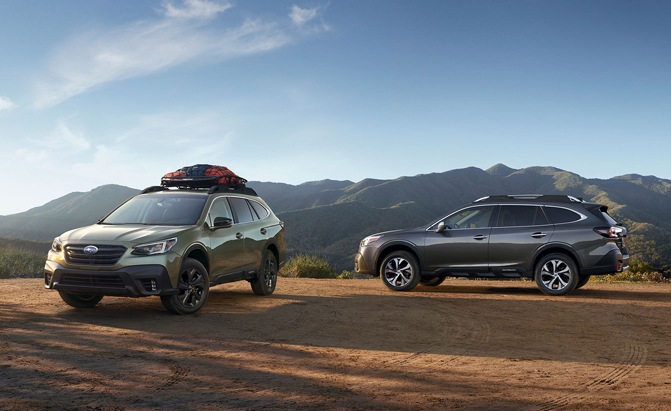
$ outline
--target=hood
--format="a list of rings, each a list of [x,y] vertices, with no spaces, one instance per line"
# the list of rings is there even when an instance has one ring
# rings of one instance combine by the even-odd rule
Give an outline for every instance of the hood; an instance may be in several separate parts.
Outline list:
[[[115,225],[95,224],[66,232],[60,236],[61,242],[76,243],[140,243],[163,240],[177,235],[193,227],[191,226],[181,226],[177,227],[137,225],[133,224],[125,225]]]
[[[400,229],[382,232],[376,233],[371,236],[388,236],[401,233],[405,233],[419,231],[423,231],[426,229],[423,227],[418,227],[416,228]]]

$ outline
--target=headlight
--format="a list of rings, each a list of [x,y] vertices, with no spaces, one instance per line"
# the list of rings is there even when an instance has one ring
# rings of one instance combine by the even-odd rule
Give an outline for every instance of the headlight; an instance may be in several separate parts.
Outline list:
[[[379,235],[372,235],[374,236],[369,236],[365,238],[361,241],[360,246],[364,247],[378,240],[378,239],[382,237]]]
[[[62,243],[59,237],[56,237],[53,241],[51,246],[51,250],[57,253],[61,253],[63,251],[62,244]]]
[[[132,254],[137,255],[152,255],[166,253],[177,243],[177,238],[173,238],[158,242],[157,242],[138,245],[133,247]]]

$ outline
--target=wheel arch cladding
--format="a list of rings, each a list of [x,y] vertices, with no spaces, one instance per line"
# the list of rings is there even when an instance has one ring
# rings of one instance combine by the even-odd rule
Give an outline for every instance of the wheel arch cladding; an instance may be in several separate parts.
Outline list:
[[[419,266],[420,272],[422,268],[422,262],[418,252],[413,247],[408,244],[402,243],[396,243],[385,247],[381,250],[376,259],[375,264],[375,276],[379,276],[382,262],[386,257],[393,252],[398,251],[404,251],[408,252],[414,256]]]
[[[534,259],[532,267],[532,278],[535,279],[536,275],[536,269],[539,261],[544,257],[550,254],[562,254],[568,256],[573,261],[576,266],[579,275],[582,267],[577,256],[575,255],[574,251],[565,247],[553,246],[545,249],[538,253]]]
[[[196,260],[200,262],[205,268],[209,273],[209,260],[206,252],[201,248],[197,246],[194,246],[186,253],[185,258],[191,258]]]

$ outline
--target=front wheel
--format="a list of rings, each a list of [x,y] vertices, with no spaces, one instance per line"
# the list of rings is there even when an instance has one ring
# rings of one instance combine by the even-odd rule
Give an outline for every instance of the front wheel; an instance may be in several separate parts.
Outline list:
[[[411,290],[419,283],[421,276],[418,261],[411,253],[404,251],[394,251],[385,257],[380,267],[380,276],[387,287],[395,291],[407,291]]]
[[[573,260],[568,255],[556,253],[558,254],[550,254],[542,258],[535,267],[535,278],[538,288],[544,293],[549,295],[560,296],[568,294],[575,289],[579,279],[579,275],[578,270]]]
[[[69,305],[76,308],[90,308],[95,306],[102,300],[103,296],[97,295],[88,295],[76,294],[60,291],[59,290],[59,294],[62,300]]]
[[[174,295],[161,296],[161,301],[166,309],[173,313],[182,315],[196,313],[205,303],[209,293],[209,279],[207,271],[199,261],[188,258],[184,260],[180,269],[178,280],[178,293]]]
[[[259,274],[258,274],[256,279],[250,281],[251,286],[254,294],[263,296],[272,294],[276,286],[278,271],[276,258],[273,252],[267,249],[264,253],[262,260],[262,266]]]

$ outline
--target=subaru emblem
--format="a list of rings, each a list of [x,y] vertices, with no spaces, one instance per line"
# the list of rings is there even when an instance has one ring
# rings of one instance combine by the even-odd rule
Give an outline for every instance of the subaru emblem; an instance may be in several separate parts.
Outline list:
[[[88,246],[87,246],[83,249],[84,253],[89,254],[94,254],[98,252],[98,248],[96,246],[90,245]]]

